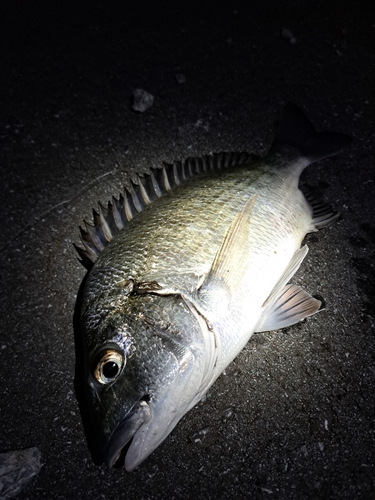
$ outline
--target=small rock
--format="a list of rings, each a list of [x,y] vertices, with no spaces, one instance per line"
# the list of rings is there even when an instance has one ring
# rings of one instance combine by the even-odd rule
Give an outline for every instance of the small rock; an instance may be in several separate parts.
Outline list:
[[[185,75],[181,73],[177,73],[175,76],[176,80],[178,84],[184,84],[186,81]]]
[[[282,28],[281,33],[281,37],[286,40],[288,40],[291,44],[295,44],[297,40],[296,39],[293,34],[291,30],[284,28]]]
[[[287,40],[291,39],[294,35],[293,34],[289,29],[283,28],[282,28],[281,32],[281,36],[282,38]]]
[[[132,109],[135,111],[142,113],[148,109],[153,105],[154,97],[153,95],[142,89],[135,89],[133,93],[133,102]]]
[[[233,414],[233,412],[232,408],[227,408],[229,409],[226,409],[224,413],[225,419],[226,419],[230,418]]]
[[[195,433],[191,438],[193,442],[197,444],[202,442],[205,438],[209,431],[209,429],[210,428],[206,427]]]
[[[307,447],[308,446],[304,445],[301,447],[301,451],[306,458],[308,456],[308,452]]]

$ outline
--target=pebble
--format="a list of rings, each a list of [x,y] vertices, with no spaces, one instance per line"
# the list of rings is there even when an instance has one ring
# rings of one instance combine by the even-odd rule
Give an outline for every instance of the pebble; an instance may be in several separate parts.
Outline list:
[[[132,109],[135,111],[142,113],[148,109],[153,105],[154,97],[153,95],[142,89],[135,89],[133,93],[133,102]]]
[[[177,73],[175,76],[175,78],[178,84],[184,84],[186,81],[185,75],[181,73]]]
[[[286,28],[282,28],[281,33],[281,37],[284,39],[289,41],[289,43],[294,44],[297,42],[297,41],[292,32],[292,31]]]

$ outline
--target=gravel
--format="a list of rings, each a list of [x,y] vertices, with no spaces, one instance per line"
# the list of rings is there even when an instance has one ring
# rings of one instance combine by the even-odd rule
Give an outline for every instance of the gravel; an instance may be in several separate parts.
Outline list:
[[[268,499],[373,499],[375,462],[375,334],[374,98],[373,7],[365,0],[336,2],[279,1],[220,3],[209,0],[199,5],[168,1],[147,1],[121,8],[95,0],[85,7],[78,2],[11,2],[1,7],[0,118],[1,168],[0,294],[1,410],[0,452],[35,447],[41,449],[41,471],[19,492],[18,499],[136,499],[235,498]],[[78,227],[100,200],[104,204],[136,173],[166,161],[222,151],[247,151],[264,154],[272,141],[274,124],[287,100],[302,107],[317,128],[348,133],[354,140],[349,150],[306,169],[304,181],[319,189],[342,217],[334,226],[306,237],[310,251],[294,281],[325,302],[326,310],[302,323],[284,330],[255,335],[199,404],[187,414],[165,442],[135,471],[107,470],[101,462],[84,409],[82,385],[82,351],[75,309],[78,291],[85,274],[72,245],[79,240]],[[145,89],[156,98],[146,113],[133,113],[131,98],[134,89]],[[299,42],[291,46],[279,34],[284,25]],[[176,78],[184,74],[184,85]]]

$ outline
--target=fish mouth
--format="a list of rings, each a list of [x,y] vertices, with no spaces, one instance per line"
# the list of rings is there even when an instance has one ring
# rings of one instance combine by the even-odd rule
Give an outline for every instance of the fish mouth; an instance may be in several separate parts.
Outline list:
[[[125,455],[125,448],[143,424],[149,422],[152,417],[152,411],[150,406],[146,400],[150,399],[146,396],[135,405],[130,412],[118,425],[110,438],[110,439],[104,454],[104,460],[108,468],[112,468],[121,457]]]

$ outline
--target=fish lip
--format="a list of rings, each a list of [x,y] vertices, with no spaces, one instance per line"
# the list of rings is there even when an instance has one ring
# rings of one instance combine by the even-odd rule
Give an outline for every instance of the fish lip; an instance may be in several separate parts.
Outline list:
[[[118,460],[126,446],[134,436],[141,426],[151,418],[151,411],[150,407],[144,398],[134,405],[134,406],[128,414],[116,427],[110,438],[104,454],[104,460],[107,467],[112,468]]]

